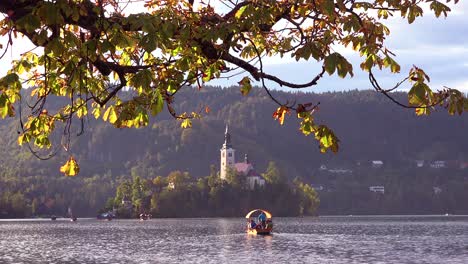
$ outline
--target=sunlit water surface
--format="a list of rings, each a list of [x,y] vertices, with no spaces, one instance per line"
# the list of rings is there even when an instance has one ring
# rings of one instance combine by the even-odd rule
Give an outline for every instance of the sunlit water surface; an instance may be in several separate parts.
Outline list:
[[[154,219],[146,221],[128,220],[99,221],[92,219],[79,219],[76,223],[65,220],[0,220],[0,263],[261,263],[436,263],[468,263],[468,216],[404,216],[293,218],[275,218],[274,234],[270,236],[257,236],[247,235],[244,230],[245,220],[241,218],[215,219]]]

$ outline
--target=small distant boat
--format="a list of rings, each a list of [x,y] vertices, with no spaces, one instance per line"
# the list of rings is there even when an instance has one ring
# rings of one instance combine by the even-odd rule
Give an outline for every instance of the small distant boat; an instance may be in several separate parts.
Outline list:
[[[97,219],[99,220],[103,220],[110,221],[114,218],[115,218],[115,215],[111,212],[107,212],[105,213],[104,213],[97,215]]]
[[[139,219],[143,221],[146,220],[151,219],[152,215],[150,214],[142,213],[138,216],[141,218]]]
[[[54,221],[58,218],[54,215],[52,215],[51,218],[52,221]]]
[[[259,235],[267,235],[271,234],[273,228],[272,215],[271,213],[263,209],[255,209],[251,211],[246,215],[247,223],[247,232],[248,234]],[[256,223],[254,219],[254,218],[260,218]],[[259,216],[262,215],[263,213],[263,216]]]
[[[68,207],[68,214],[70,218],[70,221],[74,222],[77,221],[77,217],[76,217],[73,215],[71,207]]]

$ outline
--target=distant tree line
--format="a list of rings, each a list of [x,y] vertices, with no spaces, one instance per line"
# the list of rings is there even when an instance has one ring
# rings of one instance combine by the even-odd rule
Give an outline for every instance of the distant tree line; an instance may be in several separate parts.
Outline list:
[[[117,177],[113,177],[109,174],[97,175],[85,178],[71,178],[44,176],[26,176],[8,175],[4,174],[0,176],[0,218],[44,217],[57,216],[67,216],[67,211],[69,206],[77,216],[92,216],[96,215],[97,210],[103,206],[110,195],[115,191],[116,184],[122,180]]]

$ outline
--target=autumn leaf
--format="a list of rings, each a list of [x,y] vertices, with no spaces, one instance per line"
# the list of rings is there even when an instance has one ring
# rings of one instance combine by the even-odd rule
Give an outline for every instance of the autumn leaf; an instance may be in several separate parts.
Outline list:
[[[61,172],[65,174],[65,176],[75,176],[78,174],[80,169],[76,161],[73,157],[74,156],[70,156],[69,160],[62,166],[61,165],[60,172]]]
[[[191,120],[187,118],[188,119],[184,119],[181,124],[181,127],[184,128],[191,128],[192,126],[192,122]]]
[[[279,121],[280,125],[283,125],[284,123],[285,115],[286,113],[290,114],[290,110],[285,106],[281,106],[273,113],[273,117],[274,119]]]

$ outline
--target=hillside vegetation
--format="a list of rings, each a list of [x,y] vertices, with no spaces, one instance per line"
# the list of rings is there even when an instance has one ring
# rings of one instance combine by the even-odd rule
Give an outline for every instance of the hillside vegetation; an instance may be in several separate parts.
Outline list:
[[[19,147],[16,142],[19,122],[14,120],[1,121],[0,128],[2,135],[0,139],[0,170],[0,213],[11,215],[30,215],[33,208],[43,208],[45,212],[65,212],[68,206],[73,205],[79,213],[90,215],[103,206],[107,198],[114,195],[116,186],[124,180],[135,176],[150,179],[178,170],[189,172],[194,179],[210,175],[210,164],[219,169],[219,150],[223,142],[225,123],[229,124],[233,146],[236,150],[237,160],[242,162],[244,154],[248,154],[257,171],[264,172],[269,161],[274,161],[289,180],[299,177],[306,182],[323,185],[328,189],[337,190],[339,185],[348,190],[353,186],[367,194],[369,185],[382,185],[391,182],[392,186],[413,186],[415,177],[423,182],[427,180],[422,201],[433,198],[433,186],[449,186],[450,177],[454,177],[454,185],[459,186],[461,195],[466,188],[465,172],[457,167],[460,162],[468,161],[468,142],[465,135],[468,130],[468,119],[466,115],[450,116],[444,111],[437,112],[427,117],[416,117],[413,111],[403,109],[395,105],[382,96],[370,91],[333,92],[320,94],[275,92],[278,97],[293,101],[320,103],[320,108],[316,115],[316,120],[327,120],[327,124],[341,140],[339,154],[321,154],[315,140],[300,133],[295,119],[287,116],[283,127],[271,117],[276,107],[261,90],[255,89],[246,97],[241,96],[238,87],[226,88],[206,87],[202,91],[192,90],[181,92],[174,104],[176,109],[182,111],[204,110],[208,106],[210,110],[201,120],[195,120],[191,129],[181,129],[179,121],[175,120],[166,113],[159,115],[148,127],[137,129],[116,129],[90,116],[85,122],[84,133],[78,137],[73,135],[71,151],[80,164],[82,172],[74,178],[66,178],[59,173],[60,164],[67,158],[63,150],[50,160],[41,161],[32,155],[26,147]],[[333,200],[328,192],[320,195],[322,201],[320,210],[329,213],[352,212],[357,205]],[[438,160],[448,161],[453,167],[435,171],[427,167],[415,169],[415,160],[425,160],[426,164]],[[345,168],[354,171],[348,179],[318,170],[321,165],[331,168]],[[447,198],[455,210],[464,210],[463,205],[456,206],[461,196]],[[370,169],[371,160],[381,160],[385,164],[380,170]],[[421,212],[428,212],[448,210],[446,203],[436,208],[428,206]],[[407,211],[400,208],[404,198],[399,198],[393,202],[394,212]],[[366,212],[372,212],[378,205],[359,205]],[[404,99],[405,94],[395,94],[396,98]],[[386,198],[390,195],[386,188]]]

